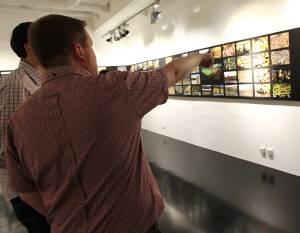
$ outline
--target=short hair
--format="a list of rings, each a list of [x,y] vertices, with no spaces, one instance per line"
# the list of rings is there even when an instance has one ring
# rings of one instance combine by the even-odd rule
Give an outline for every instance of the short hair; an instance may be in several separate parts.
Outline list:
[[[33,23],[32,24],[29,29],[28,39],[33,53],[45,69],[63,65],[68,65],[69,59],[72,52],[72,46],[78,43],[85,47],[86,47],[86,43],[87,37],[85,29],[86,23],[85,21],[79,20],[71,17],[60,15],[53,14],[42,17]]]
[[[99,74],[105,74],[109,72],[109,70],[105,69],[100,71],[99,70]]]
[[[31,24],[31,22],[23,22],[25,23],[21,23],[13,29],[12,36],[11,35],[10,45],[12,49],[18,57],[22,58],[26,58],[27,54],[27,53],[24,47],[24,44],[28,43],[28,31],[29,27]]]

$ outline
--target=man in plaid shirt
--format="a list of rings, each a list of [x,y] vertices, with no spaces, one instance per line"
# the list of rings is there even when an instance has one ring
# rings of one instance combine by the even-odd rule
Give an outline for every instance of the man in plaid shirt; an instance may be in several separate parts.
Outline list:
[[[143,116],[157,106],[166,102],[168,97],[168,88],[186,77],[199,65],[210,66],[213,62],[212,55],[199,53],[174,60],[159,69],[148,72],[132,72],[118,71],[98,74],[96,55],[92,47],[93,42],[86,29],[86,22],[62,15],[47,15],[34,22],[29,29],[29,42],[35,55],[46,71],[43,76],[42,86],[15,111],[7,126],[6,151],[6,160],[10,186],[19,193],[23,200],[47,217],[53,233],[162,233],[156,222],[164,209],[164,203],[147,160],[141,139],[140,131]]]
[[[5,160],[4,143],[7,125],[9,119],[12,114],[23,101],[27,97],[34,93],[41,85],[41,76],[43,69],[32,55],[27,39],[27,32],[31,22],[26,22],[18,25],[13,31],[10,43],[13,50],[16,54],[21,59],[18,68],[7,75],[0,79],[0,113],[1,117],[0,122],[0,183],[4,198],[11,202],[16,216],[27,229],[29,233],[45,233],[50,232],[50,227],[46,220],[46,218],[31,207],[21,200],[20,195],[9,188],[7,172]]]

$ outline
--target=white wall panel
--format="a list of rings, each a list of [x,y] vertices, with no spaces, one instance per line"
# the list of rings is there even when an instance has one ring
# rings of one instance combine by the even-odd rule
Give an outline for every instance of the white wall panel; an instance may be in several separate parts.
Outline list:
[[[162,10],[163,18],[155,24],[151,26],[149,17],[151,11],[136,17],[129,22],[131,35],[118,42],[108,43],[99,34],[91,32],[99,66],[126,65],[211,46],[293,28],[300,26],[300,14],[298,14],[298,0],[161,0],[161,7],[157,10]],[[236,100],[205,98],[177,98],[171,97],[165,105],[157,107],[143,119],[143,128],[213,150],[300,176],[300,159],[297,142],[300,131],[300,103],[287,101],[270,101]],[[19,61],[10,50],[9,44],[5,45],[1,42],[0,69],[13,69]],[[33,16],[4,14],[1,11],[0,20],[0,26],[13,27],[16,23],[37,18]],[[262,159],[258,150],[261,145],[274,149],[275,160]],[[6,26],[5,22],[9,17],[14,17]]]

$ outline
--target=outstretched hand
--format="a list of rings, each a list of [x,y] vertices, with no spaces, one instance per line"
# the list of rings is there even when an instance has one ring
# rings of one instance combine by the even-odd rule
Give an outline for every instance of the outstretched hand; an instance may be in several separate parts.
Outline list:
[[[212,64],[213,66],[214,60],[212,54],[208,53],[204,53],[206,54],[201,54],[202,56],[200,64],[200,66],[205,66],[203,67],[209,68]]]

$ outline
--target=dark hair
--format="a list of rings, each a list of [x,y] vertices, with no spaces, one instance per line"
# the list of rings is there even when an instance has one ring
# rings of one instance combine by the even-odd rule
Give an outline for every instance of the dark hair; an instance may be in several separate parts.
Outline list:
[[[100,71],[99,70],[99,74],[105,74],[109,72],[109,70],[105,69]]]
[[[68,61],[71,54],[73,45],[78,43],[85,47],[87,38],[85,30],[86,23],[87,22],[70,17],[59,15],[54,14],[45,16],[32,23],[29,30],[28,39],[34,55],[35,55],[44,68],[50,68],[55,66],[68,65]]]
[[[22,58],[26,58],[27,54],[25,48],[24,49],[24,44],[28,43],[28,39],[27,34],[29,27],[32,23],[30,22],[24,22],[15,27],[13,30],[10,42],[10,45],[12,49],[16,54],[18,57]]]

